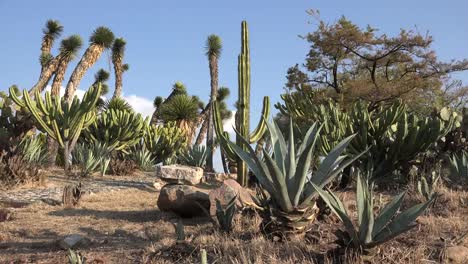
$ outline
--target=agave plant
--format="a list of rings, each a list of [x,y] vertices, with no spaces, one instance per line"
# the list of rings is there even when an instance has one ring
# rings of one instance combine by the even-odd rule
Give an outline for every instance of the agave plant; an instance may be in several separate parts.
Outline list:
[[[429,180],[424,176],[422,176],[419,180],[417,184],[417,188],[418,192],[421,196],[425,198],[426,201],[431,199],[432,197],[436,195],[436,194],[435,190],[437,185],[440,178],[440,174],[439,176],[435,171],[433,171],[429,179]]]
[[[144,146],[138,145],[136,145],[136,146],[132,148],[130,155],[132,160],[134,161],[140,170],[146,171],[150,171],[154,168],[155,164],[155,160],[152,156],[151,152],[147,150]]]
[[[263,223],[262,227],[267,233],[279,231],[283,233],[307,231],[310,224],[317,217],[318,209],[315,199],[318,194],[312,186],[314,184],[322,187],[329,183],[346,167],[359,157],[362,153],[346,160],[346,156],[341,155],[354,136],[349,137],[340,142],[323,160],[314,171],[311,165],[317,158],[318,149],[316,149],[316,143],[320,137],[321,128],[315,123],[311,126],[300,144],[296,146],[292,121],[290,121],[289,140],[287,144],[276,122],[267,123],[273,150],[272,156],[263,149],[264,162],[257,155],[246,139],[242,140],[249,152],[244,151],[241,147],[231,143],[233,149],[241,159],[245,161],[258,180],[262,188],[271,196],[264,201]]]
[[[44,135],[33,136],[27,136],[22,139],[18,146],[18,152],[22,157],[24,161],[30,164],[40,165],[44,165],[47,161],[48,157],[45,141]]]
[[[181,155],[180,160],[181,158],[181,163],[186,165],[203,168],[205,167],[205,165],[207,157],[207,150],[205,146],[199,145],[194,145]]]
[[[357,181],[356,200],[358,215],[357,227],[354,226],[351,216],[348,214],[344,205],[334,193],[329,190],[325,191],[319,186],[312,184],[315,189],[337,217],[342,221],[346,232],[340,234],[340,239],[344,246],[350,246],[361,251],[366,252],[366,250],[388,241],[416,226],[414,222],[426,209],[432,202],[434,197],[425,202],[416,205],[398,214],[397,214],[404,198],[405,192],[396,196],[384,207],[380,211],[378,215],[374,217],[374,203],[372,190],[372,186],[358,174]]]
[[[232,231],[232,224],[234,216],[236,212],[236,204],[237,196],[234,196],[229,202],[224,209],[218,199],[216,199],[216,215],[219,226],[221,230],[228,233]]]
[[[86,177],[99,168],[102,176],[104,175],[106,171],[110,161],[110,154],[113,148],[106,146],[108,145],[98,142],[88,145],[82,144],[78,144],[72,154],[72,159],[74,164],[78,164],[80,168],[81,172],[81,177]]]
[[[456,179],[460,179],[465,181],[468,180],[468,153],[463,151],[463,152],[458,155],[453,153],[452,157],[449,157],[449,167],[451,176]]]

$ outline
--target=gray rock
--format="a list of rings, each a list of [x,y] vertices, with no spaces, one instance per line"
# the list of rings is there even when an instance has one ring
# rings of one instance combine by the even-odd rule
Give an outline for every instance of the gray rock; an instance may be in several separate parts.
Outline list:
[[[253,200],[251,195],[249,191],[241,186],[238,182],[232,179],[230,179],[223,181],[223,184],[219,187],[209,192],[210,206],[210,214],[215,216],[216,212],[216,200],[219,200],[222,206],[226,206],[237,194],[237,199],[236,204],[238,208],[251,207],[255,208],[258,207]]]
[[[199,208],[201,207],[208,211],[210,207],[209,197],[208,193],[201,189],[193,186],[185,185],[172,184],[168,184],[163,186],[160,192],[157,203],[158,208],[162,211],[168,211],[173,212],[177,214],[182,217],[191,218],[189,217],[203,216],[207,216],[203,209]]]
[[[196,185],[200,183],[203,177],[203,168],[194,167],[179,165],[168,165],[164,166],[156,166],[156,175],[166,182],[169,183],[183,184]]]
[[[448,247],[446,250],[446,257],[449,263],[457,264],[461,264],[468,263],[468,248],[460,245],[461,246],[456,246]]]
[[[83,236],[79,234],[72,234],[63,238],[58,241],[59,246],[63,249],[69,249],[74,248],[85,247],[89,245],[90,244],[90,240]]]

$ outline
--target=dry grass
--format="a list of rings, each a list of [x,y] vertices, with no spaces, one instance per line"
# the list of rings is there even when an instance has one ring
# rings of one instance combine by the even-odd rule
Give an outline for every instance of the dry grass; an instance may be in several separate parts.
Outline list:
[[[11,221],[0,223],[0,263],[67,263],[66,252],[58,247],[56,241],[66,235],[76,233],[84,235],[91,240],[90,245],[80,250],[90,263],[199,263],[199,253],[202,248],[208,252],[209,263],[362,263],[363,260],[353,256],[352,252],[341,252],[333,242],[335,238],[333,234],[341,225],[333,216],[317,221],[312,231],[304,237],[281,243],[268,240],[259,231],[260,217],[254,213],[237,215],[234,233],[228,235],[221,233],[205,218],[183,220],[187,237],[186,243],[176,243],[173,224],[177,221],[177,217],[157,210],[156,203],[158,192],[147,189],[130,189],[116,192],[108,192],[85,196],[78,208],[70,209],[40,203],[24,207],[10,209],[13,213]],[[468,193],[441,188],[438,203],[425,215],[419,218],[419,224],[416,228],[379,248],[372,263],[441,263],[444,249],[468,230]],[[408,195],[406,204],[412,203],[419,199],[416,195]],[[354,200],[352,193],[347,192],[340,194],[348,200]],[[354,204],[347,201],[348,209],[353,210]],[[468,238],[461,242],[468,246]]]

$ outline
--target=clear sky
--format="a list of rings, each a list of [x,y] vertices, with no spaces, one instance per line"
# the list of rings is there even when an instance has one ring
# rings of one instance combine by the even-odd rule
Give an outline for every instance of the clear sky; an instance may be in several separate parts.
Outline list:
[[[254,113],[260,111],[261,96],[270,95],[273,103],[278,101],[285,82],[285,73],[289,66],[303,62],[307,51],[307,43],[297,36],[314,30],[318,22],[305,13],[307,9],[319,9],[323,20],[333,22],[343,14],[360,26],[371,25],[390,35],[398,32],[400,28],[416,28],[421,32],[429,31],[435,38],[434,48],[442,60],[468,57],[468,0],[437,1],[433,0],[397,0],[387,1],[365,0],[323,0],[319,1],[305,0],[263,0],[209,1],[205,0],[105,1],[83,0],[79,1],[49,0],[34,1],[12,0],[0,0],[0,30],[2,37],[0,44],[0,89],[5,90],[12,84],[17,84],[22,88],[30,88],[38,78],[40,68],[38,61],[40,51],[41,29],[48,18],[58,19],[64,26],[63,36],[79,33],[85,41],[96,27],[102,25],[110,27],[116,35],[127,39],[127,50],[125,60],[132,67],[124,76],[124,93],[142,111],[152,111],[150,102],[156,95],[167,96],[173,83],[178,80],[185,83],[190,93],[198,95],[207,101],[209,92],[209,75],[207,59],[204,53],[205,40],[210,33],[218,34],[223,40],[223,52],[220,61],[220,85],[231,87],[230,107],[237,98],[236,59],[240,49],[240,21],[248,20],[250,30],[252,66],[252,109]],[[109,52],[87,73],[80,85],[84,90],[92,83],[94,73],[100,68],[109,69]],[[468,82],[468,73],[456,76]],[[108,84],[113,87],[113,79]]]

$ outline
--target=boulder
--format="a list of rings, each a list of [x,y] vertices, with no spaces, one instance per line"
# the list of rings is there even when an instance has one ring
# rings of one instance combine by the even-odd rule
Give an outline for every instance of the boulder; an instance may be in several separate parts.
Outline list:
[[[468,248],[464,246],[460,245],[461,246],[456,246],[448,247],[446,250],[446,257],[449,263],[457,264],[468,263]]]
[[[200,183],[203,177],[203,169],[198,167],[194,167],[179,165],[168,165],[164,166],[156,166],[156,175],[162,180],[168,183],[196,185]]]
[[[89,245],[90,244],[90,240],[83,236],[79,234],[72,234],[63,238],[58,241],[58,245],[63,249],[75,249],[81,247],[85,247]]]
[[[238,208],[251,207],[255,208],[257,206],[253,200],[249,191],[241,186],[238,182],[232,179],[230,179],[223,181],[223,184],[219,187],[209,192],[210,206],[210,214],[215,216],[216,210],[216,200],[219,200],[222,206],[226,206],[237,194],[237,200],[236,204]]]
[[[182,217],[187,218],[201,216],[206,216],[205,212],[200,206],[208,211],[210,207],[209,195],[203,190],[194,186],[174,184],[165,184],[160,191],[159,197],[157,203],[158,208],[162,211],[168,211],[173,212],[177,214]]]

